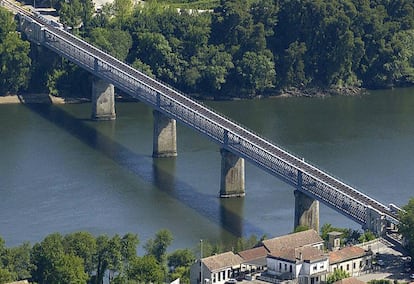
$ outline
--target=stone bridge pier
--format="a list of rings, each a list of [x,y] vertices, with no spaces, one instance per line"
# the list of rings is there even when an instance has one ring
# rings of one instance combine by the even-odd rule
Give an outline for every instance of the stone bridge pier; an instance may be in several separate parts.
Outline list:
[[[236,155],[225,149],[220,149],[221,157],[221,174],[220,193],[220,197],[224,198],[233,197],[241,197],[245,196],[245,168],[244,159]]]
[[[298,226],[302,225],[319,232],[319,201],[309,197],[305,194],[298,190],[294,190],[295,200],[295,206],[294,229]]]
[[[153,134],[153,158],[175,157],[177,156],[176,127],[176,120],[170,118],[155,109],[153,112],[154,119]]]
[[[92,85],[92,120],[115,120],[116,116],[115,109],[114,85],[107,82],[98,78],[94,78]]]

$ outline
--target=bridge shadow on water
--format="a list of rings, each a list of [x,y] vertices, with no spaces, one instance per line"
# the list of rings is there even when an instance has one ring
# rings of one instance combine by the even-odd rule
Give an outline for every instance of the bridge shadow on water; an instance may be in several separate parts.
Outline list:
[[[154,184],[158,189],[190,208],[236,237],[246,236],[248,234],[263,235],[263,230],[243,218],[242,214],[244,201],[243,198],[231,199],[221,199],[216,196],[209,195],[195,190],[196,186],[188,183],[179,179],[174,173],[176,158],[153,159],[150,155],[143,155],[135,153],[123,145],[106,136],[87,124],[88,120],[77,118],[57,106],[46,104],[25,104],[26,107],[43,118],[49,121],[78,139],[83,143],[109,158],[125,169],[148,183]],[[173,169],[171,172],[167,171],[168,168]],[[113,123],[111,122],[100,122],[103,123]],[[198,203],[193,201],[198,199]]]

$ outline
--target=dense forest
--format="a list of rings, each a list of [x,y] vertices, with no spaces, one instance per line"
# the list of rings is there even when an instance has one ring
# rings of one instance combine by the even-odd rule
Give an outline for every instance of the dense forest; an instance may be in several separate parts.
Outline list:
[[[395,86],[414,85],[414,2],[410,0],[244,0],[198,1],[195,3],[214,6],[207,10],[181,9],[177,1],[148,1],[133,6],[133,0],[114,0],[96,11],[91,0],[49,0],[39,1],[37,3],[56,8],[60,21],[74,33],[148,74],[156,77],[191,95],[218,98],[241,97],[253,97],[259,95],[273,95],[285,90],[305,90],[315,88],[340,91],[351,88],[385,88]],[[57,95],[64,96],[70,93],[89,94],[90,76],[84,71],[39,46],[30,45],[30,58],[25,58],[29,45],[14,32],[14,25],[1,15],[0,22],[0,46],[1,82],[11,82],[2,86],[2,92],[19,90],[44,91]],[[191,7],[191,1],[180,1],[184,7]],[[9,50],[21,55],[12,59]],[[20,78],[14,81],[9,78]]]

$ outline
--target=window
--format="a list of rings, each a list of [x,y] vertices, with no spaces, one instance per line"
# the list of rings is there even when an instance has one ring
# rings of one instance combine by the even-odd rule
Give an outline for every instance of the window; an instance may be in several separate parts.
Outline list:
[[[282,269],[282,265],[283,264],[279,263],[279,271],[283,270]]]
[[[218,272],[218,281],[221,281],[221,274],[222,273]]]
[[[354,261],[353,265],[353,269],[356,269],[356,263]]]
[[[213,279],[213,283],[217,282],[216,281],[216,273],[213,273],[212,277]]]
[[[287,264],[285,262],[284,268],[286,272],[287,270]]]
[[[364,267],[363,266],[363,262],[361,260],[360,262],[360,268]]]
[[[231,270],[228,270],[228,278],[231,278]]]
[[[321,264],[320,267],[320,269],[324,269],[324,264]]]
[[[290,273],[292,273],[292,265],[290,265]]]
[[[348,272],[349,268],[349,264],[347,264],[346,269]]]

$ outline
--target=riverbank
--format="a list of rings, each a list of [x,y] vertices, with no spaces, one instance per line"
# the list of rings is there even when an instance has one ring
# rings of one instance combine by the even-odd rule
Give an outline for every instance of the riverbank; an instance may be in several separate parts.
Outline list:
[[[300,89],[296,88],[291,88],[283,90],[276,94],[267,97],[277,98],[300,97],[307,97],[311,98],[315,97],[346,96],[357,96],[362,95],[368,91],[364,89],[356,87],[344,87],[340,88],[331,88],[327,89],[317,88]],[[28,94],[14,95],[0,96],[0,104],[27,103],[60,104],[89,102],[90,100],[86,98],[65,98],[53,96],[45,93],[39,94]],[[137,101],[133,97],[116,95],[116,100],[129,101]],[[194,97],[195,99],[206,100],[216,100],[212,97]],[[238,100],[243,98],[237,98],[230,97],[226,98],[222,98],[219,100]],[[257,96],[252,99],[259,99],[267,96]]]
[[[14,95],[0,96],[0,104],[14,104],[21,103],[26,104],[24,103],[31,104],[35,103],[48,104],[57,104],[76,103],[80,103],[90,101],[85,98],[65,98],[57,97],[44,93],[39,94],[26,94]]]
[[[318,88],[316,87],[314,88],[301,89],[297,88],[292,88],[281,90],[280,94],[276,97],[321,97],[342,96],[357,96],[365,94],[367,91],[366,89],[358,87],[347,87],[325,88]]]

